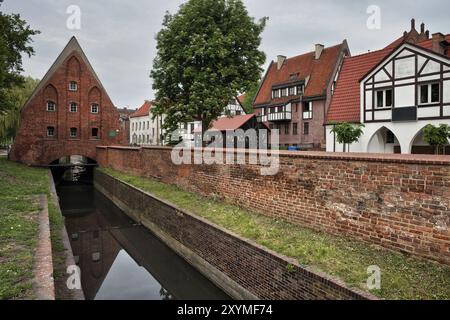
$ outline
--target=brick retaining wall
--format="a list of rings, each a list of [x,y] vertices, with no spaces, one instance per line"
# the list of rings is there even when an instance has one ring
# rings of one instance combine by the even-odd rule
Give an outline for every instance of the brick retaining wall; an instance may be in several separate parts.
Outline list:
[[[101,172],[96,171],[94,180],[97,190],[103,193],[134,219],[145,225],[174,250],[182,256],[207,277],[235,299],[339,299],[375,299],[371,295],[355,290],[351,290],[341,283],[325,275],[313,272],[299,265],[296,261],[279,255],[252,242],[231,233],[199,217],[180,209],[175,206]]]
[[[122,171],[158,179],[166,183],[174,184],[186,190],[208,195],[216,194],[228,201],[273,217],[280,217],[296,224],[337,235],[344,235],[406,253],[450,264],[450,156],[386,155],[362,154],[334,154],[315,152],[280,152],[280,170],[276,176],[261,176],[259,165],[174,165],[171,160],[171,148],[154,148],[98,147],[97,158],[100,165]]]

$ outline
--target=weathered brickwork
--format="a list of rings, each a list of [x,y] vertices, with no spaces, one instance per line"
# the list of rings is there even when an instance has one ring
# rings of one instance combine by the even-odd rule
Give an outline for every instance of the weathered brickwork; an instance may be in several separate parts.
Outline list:
[[[412,255],[450,264],[450,161],[449,157],[398,155],[379,155],[308,153],[281,152],[279,173],[274,176],[261,176],[259,165],[174,165],[171,160],[171,150],[162,148],[98,148],[98,160],[100,165],[140,175],[159,179],[166,183],[174,184],[184,189],[207,195],[219,195],[225,200],[273,217],[280,217],[299,225],[337,235],[344,235]]]
[[[280,256],[246,240],[225,231],[191,214],[178,209],[103,173],[96,171],[95,176],[95,184],[103,190],[108,197],[118,200],[125,204],[134,219],[141,222],[150,222],[154,224],[165,233],[190,249],[196,254],[254,295],[262,299],[371,299],[371,295],[348,289],[341,283],[324,275],[313,272],[304,268],[287,258]]]
[[[72,39],[38,86],[30,99],[22,109],[21,114],[20,125],[10,157],[14,161],[19,161],[31,165],[47,165],[62,157],[72,155],[80,155],[96,159],[96,146],[103,145],[120,144],[125,141],[125,131],[120,129],[119,114],[95,74],[75,38]],[[76,91],[69,90],[69,82],[74,82],[78,85]],[[77,112],[70,112],[70,103],[77,103]],[[93,113],[91,109],[92,104],[98,104],[98,113]],[[54,110],[48,111],[47,102],[54,102]],[[76,137],[71,137],[70,132],[71,128],[76,128],[77,132]],[[49,137],[47,128],[54,128],[54,135]],[[93,128],[98,129],[98,136],[93,136]],[[110,137],[111,133],[115,133],[116,137]]]

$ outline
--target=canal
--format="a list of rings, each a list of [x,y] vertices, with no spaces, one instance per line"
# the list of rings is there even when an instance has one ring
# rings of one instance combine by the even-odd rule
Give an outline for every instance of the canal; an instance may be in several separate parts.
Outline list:
[[[93,167],[86,167],[80,166],[69,168],[52,168],[59,198],[75,260],[81,271],[81,282],[86,299],[93,300],[168,300],[172,299],[191,300],[207,300],[230,299],[227,295],[169,248],[144,227],[134,222],[108,199],[94,189],[92,182],[93,176]]]

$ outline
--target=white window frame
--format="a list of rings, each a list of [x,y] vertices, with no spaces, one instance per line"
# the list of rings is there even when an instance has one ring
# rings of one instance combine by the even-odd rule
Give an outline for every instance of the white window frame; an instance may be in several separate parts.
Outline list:
[[[78,85],[76,81],[70,81],[69,84],[69,91],[75,92],[78,91]]]
[[[51,100],[47,101],[47,111],[50,112],[55,112],[56,110],[56,103],[53,101],[49,101]],[[54,105],[53,106],[53,110],[50,110],[50,104]]]
[[[69,105],[69,109],[70,113],[77,113],[78,111],[78,104],[74,102],[71,102]],[[72,111],[72,107],[74,106],[75,107],[75,111]]]
[[[78,129],[76,128],[70,128],[69,130],[70,138],[77,138],[78,136]],[[75,129],[75,135],[72,135],[72,129]]]
[[[99,105],[98,103],[95,103],[91,104],[91,113],[96,114],[100,113],[99,112]],[[96,111],[94,111],[94,107],[96,107]]]
[[[55,135],[55,127],[51,126],[50,126],[48,127],[47,128],[47,137],[54,137]],[[52,128],[53,132],[54,133],[50,135],[49,133],[49,129]]]
[[[393,106],[393,89],[389,88],[384,89],[376,90],[375,91],[375,109],[388,108],[392,108]],[[386,93],[387,91],[391,91],[391,105],[387,106],[386,102],[387,98],[387,94]],[[378,104],[378,92],[382,92],[383,97],[382,100],[382,106],[379,107]]]
[[[436,81],[437,82],[432,82],[420,84],[419,82],[418,87],[418,104],[421,105],[437,104],[441,103],[441,92],[442,88],[441,87],[440,82]],[[439,97],[438,101],[432,101],[432,86],[437,84],[438,86],[439,84]],[[428,88],[428,101],[426,102],[422,102],[421,95],[423,86],[427,86]]]

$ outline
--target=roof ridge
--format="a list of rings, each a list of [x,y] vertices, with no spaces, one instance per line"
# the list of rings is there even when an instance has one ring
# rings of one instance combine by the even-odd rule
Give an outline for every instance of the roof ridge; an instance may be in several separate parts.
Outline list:
[[[294,56],[286,58],[286,60],[294,59],[300,57],[307,56],[305,55],[310,55],[315,53],[315,51],[310,51],[308,52]],[[342,43],[327,47],[324,47],[324,51],[328,49],[332,49],[343,45],[343,43]]]

